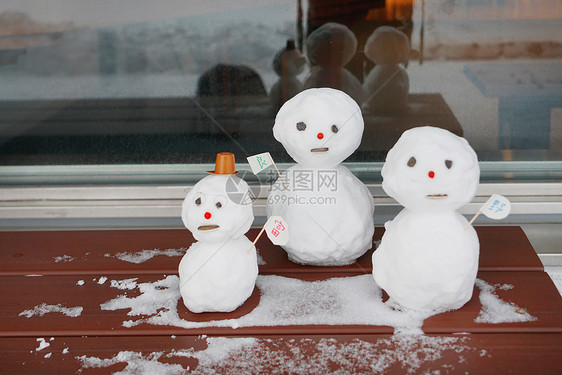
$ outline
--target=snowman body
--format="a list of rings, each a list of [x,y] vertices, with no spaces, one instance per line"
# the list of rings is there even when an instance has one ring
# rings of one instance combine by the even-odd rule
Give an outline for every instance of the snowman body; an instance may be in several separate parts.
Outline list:
[[[180,291],[186,307],[193,312],[229,312],[234,310],[242,304],[252,294],[258,272],[256,250],[245,236],[222,243],[201,241],[193,244],[188,250],[179,265],[180,281]]]
[[[296,263],[318,265],[339,265],[352,263],[368,249],[372,247],[373,225],[373,199],[367,187],[344,166],[340,165],[333,169],[311,169],[296,165],[287,170],[283,175],[283,180],[289,182],[286,190],[281,181],[277,180],[269,197],[267,210],[268,216],[282,216],[289,224],[291,229],[288,243],[283,246],[291,260]],[[311,187],[298,182],[304,176],[311,179]]]
[[[283,246],[292,261],[303,264],[320,265],[338,265],[352,263],[372,246],[374,204],[370,192],[341,162],[354,152],[360,144],[363,131],[363,120],[359,106],[351,97],[341,91],[328,88],[318,88],[303,91],[285,103],[278,113],[273,130],[275,138],[280,141],[297,164],[286,171],[273,186],[268,199],[267,210],[268,216],[282,216],[287,222],[290,229],[288,243]]]
[[[385,290],[394,301],[405,307],[418,310],[448,310],[460,308],[471,298],[478,266],[479,244],[476,232],[456,210],[473,199],[479,180],[479,169],[476,154],[464,139],[442,129],[430,127],[421,127],[406,131],[389,152],[382,171],[383,179],[383,189],[405,207],[395,219],[385,224],[385,232],[380,245],[373,255],[373,276],[378,285]]]
[[[210,175],[199,181],[187,195],[182,206],[182,219],[185,225],[192,233],[197,242],[193,243],[182,259],[179,266],[180,290],[184,303],[191,312],[230,312],[242,305],[253,292],[258,272],[256,249],[244,235],[249,229],[254,219],[251,202],[248,195],[248,186],[244,181],[234,175]]]
[[[423,213],[413,212],[405,209],[393,220],[385,225],[385,232],[383,241],[373,256],[373,274],[378,285],[385,290],[392,299],[405,307],[418,310],[450,310],[459,308],[472,298],[474,283],[478,267],[479,243],[475,230],[471,227],[464,231],[467,220],[457,212]],[[440,229],[444,227],[448,230]]]

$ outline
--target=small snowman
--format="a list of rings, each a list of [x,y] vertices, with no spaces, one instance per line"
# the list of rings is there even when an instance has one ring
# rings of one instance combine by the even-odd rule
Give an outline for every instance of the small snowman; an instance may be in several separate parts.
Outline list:
[[[340,265],[352,263],[372,247],[374,205],[372,196],[367,187],[344,166],[340,164],[360,146],[364,126],[360,108],[354,100],[342,91],[328,88],[316,88],[303,91],[285,103],[277,114],[273,130],[274,136],[298,164],[285,171],[272,187],[268,200],[267,211],[268,216],[282,216],[291,228],[288,242],[284,248],[293,262],[314,265]]]
[[[476,154],[466,140],[440,128],[430,127],[419,127],[405,131],[389,152],[382,170],[383,181],[382,186],[386,193],[405,207],[395,219],[384,224],[386,231],[379,246],[373,255],[373,276],[378,285],[386,291],[393,301],[407,308],[424,311],[436,310],[442,311],[460,308],[471,298],[478,266],[479,242],[475,231],[456,210],[471,201],[477,190],[480,172]]]
[[[182,205],[182,219],[185,226],[190,230],[197,241],[189,248],[179,264],[180,290],[184,303],[189,310],[196,313],[205,312],[230,312],[242,305],[253,292],[258,272],[256,249],[244,234],[250,229],[254,217],[247,183],[235,175],[234,155],[230,153],[218,153],[214,171],[209,171],[210,175],[202,179],[189,191]]]

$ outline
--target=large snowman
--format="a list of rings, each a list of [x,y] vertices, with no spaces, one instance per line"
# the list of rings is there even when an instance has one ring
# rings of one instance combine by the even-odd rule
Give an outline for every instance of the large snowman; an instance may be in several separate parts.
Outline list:
[[[234,154],[220,153],[217,157],[217,165],[210,175],[202,179],[189,191],[182,205],[182,219],[184,224],[198,242],[193,243],[179,263],[180,290],[184,303],[189,310],[196,313],[205,312],[229,312],[234,310],[246,301],[253,291],[258,272],[256,249],[244,234],[249,230],[254,219],[251,202],[248,193],[248,186],[246,182],[234,175]]]
[[[477,190],[480,172],[476,154],[466,140],[442,129],[431,127],[419,127],[404,132],[398,141],[389,152],[382,170],[383,181],[382,185],[385,192],[405,207],[395,219],[385,224],[386,231],[378,248],[373,255],[373,276],[378,285],[386,291],[393,301],[405,307],[418,310],[448,310],[460,308],[471,298],[478,266],[479,244],[475,230],[470,225],[466,230],[467,220],[455,210],[471,201]]]
[[[352,263],[372,246],[374,204],[372,196],[367,187],[340,163],[353,153],[360,145],[364,126],[360,108],[354,100],[342,91],[328,88],[314,88],[303,91],[285,103],[278,112],[273,129],[274,136],[298,164],[285,171],[272,187],[268,200],[267,211],[268,216],[282,216],[287,222],[290,229],[289,242],[283,246],[292,262],[315,265],[340,265]]]

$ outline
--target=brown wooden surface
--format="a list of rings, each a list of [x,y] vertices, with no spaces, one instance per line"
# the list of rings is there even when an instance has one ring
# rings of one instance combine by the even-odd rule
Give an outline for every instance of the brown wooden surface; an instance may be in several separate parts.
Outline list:
[[[103,358],[110,358],[123,351],[171,353],[175,350],[184,350],[192,347],[196,352],[206,349],[207,344],[204,338],[193,336],[180,336],[134,337],[67,337],[62,336],[50,341],[46,338],[51,345],[40,351],[36,351],[37,343],[35,338],[0,338],[0,367],[5,374],[74,374],[81,369],[81,364],[75,357],[83,356]],[[460,337],[465,349],[459,352],[445,349],[440,357],[422,364],[415,373],[425,373],[439,370],[443,373],[466,374],[558,374],[562,373],[562,362],[559,357],[562,350],[562,334],[512,334],[506,335],[486,334],[460,336],[456,335],[440,335],[440,337]],[[328,338],[340,344],[351,343],[358,339],[368,343],[391,339],[391,335],[341,335],[337,336],[321,335],[306,336],[301,335],[259,336],[259,339],[272,339],[277,346],[271,348],[266,345],[255,351],[256,358],[263,357],[261,372],[255,371],[240,372],[245,374],[270,373],[275,371],[289,373],[289,369],[282,363],[274,365],[265,361],[267,352],[275,350],[290,358],[297,358],[297,354],[291,354],[290,350],[298,346],[295,341],[307,340],[313,349],[320,339]],[[177,357],[168,358],[164,356],[159,361],[193,368],[197,366],[197,359]],[[126,364],[121,363],[99,369],[91,368],[83,370],[82,374],[106,374],[123,370]],[[398,363],[394,363],[384,372],[390,374],[405,374],[405,369]],[[356,366],[353,373],[373,373],[371,368]],[[52,353],[50,358],[43,358],[47,353]],[[332,363],[332,369],[337,370],[336,363]],[[61,352],[68,347],[67,355]],[[381,346],[381,350],[393,348]],[[232,370],[223,373],[236,373]]]
[[[121,252],[135,252],[154,249],[187,249],[194,240],[189,230],[130,230],[128,231],[88,231],[0,232],[0,275],[15,275],[38,274],[46,275],[61,274],[90,274],[94,272],[104,272],[114,274],[155,274],[176,273],[181,257],[157,256],[145,262],[137,264],[119,260],[111,256]],[[480,242],[480,271],[528,270],[543,271],[543,266],[521,228],[512,226],[488,227],[476,227]],[[302,266],[289,261],[284,250],[273,244],[263,235],[258,242],[257,247],[266,264],[260,266],[260,274],[281,274],[289,272],[326,272],[326,267]],[[362,274],[371,272],[372,249],[359,259],[356,263],[346,266],[328,267],[330,273],[350,272]],[[373,241],[379,241],[384,232],[384,228],[376,227]],[[73,257],[72,261],[55,262],[55,258],[66,255]],[[252,229],[246,236],[252,240],[256,237],[259,229]]]
[[[121,324],[133,317],[127,315],[129,309],[111,311],[101,310],[100,305],[125,293],[130,298],[139,295],[138,289],[127,291],[111,288],[110,280],[126,279],[117,275],[97,274],[96,275],[27,277],[11,276],[3,277],[0,290],[4,302],[0,307],[0,336],[109,335],[169,335],[178,333],[195,335],[204,334],[280,334],[327,333],[331,334],[352,333],[360,334],[373,333],[393,333],[393,327],[366,325],[241,327],[234,329],[227,327],[212,327],[187,329],[171,326],[162,326],[143,324],[129,328]],[[423,332],[430,333],[480,332],[562,332],[562,300],[557,294],[556,288],[545,272],[482,272],[477,276],[490,284],[510,284],[514,286],[513,290],[497,291],[498,296],[523,308],[538,320],[524,323],[483,324],[474,322],[482,306],[478,298],[479,289],[475,288],[472,299],[462,309],[433,316],[425,321]],[[60,313],[52,313],[29,318],[18,315],[23,311],[42,304],[54,305],[61,304],[66,307],[82,306],[84,310],[79,317],[68,317]],[[213,313],[207,318],[198,316],[196,321],[231,319],[247,314],[258,304],[259,294],[255,293],[241,308],[243,313]],[[323,280],[334,276],[329,273],[296,273],[285,275],[307,281]],[[166,275],[139,275],[138,283],[152,282],[163,279]],[[180,301],[177,312],[181,318],[187,320],[193,317]],[[96,280],[105,275],[109,280],[100,286]],[[81,286],[76,284],[78,280],[84,280],[85,284]]]
[[[99,369],[83,369],[78,357],[83,355],[109,359],[121,351],[130,350],[148,355],[152,352],[170,352],[192,348],[195,353],[207,347],[204,335],[256,337],[263,343],[255,353],[257,357],[263,356],[261,372],[290,372],[280,363],[273,364],[266,361],[272,350],[279,355],[303,352],[302,361],[314,361],[317,341],[327,339],[343,347],[356,339],[375,344],[382,354],[401,349],[391,341],[393,327],[367,325],[252,327],[226,328],[216,327],[192,329],[144,324],[128,328],[121,323],[132,318],[126,309],[111,311],[102,310],[99,305],[123,294],[132,297],[140,294],[140,290],[119,290],[110,286],[110,281],[138,277],[137,283],[159,281],[167,275],[176,274],[180,257],[157,256],[143,263],[137,264],[121,261],[112,256],[119,252],[135,252],[146,249],[188,248],[192,238],[187,230],[155,230],[143,231],[0,232],[0,373],[58,374],[63,373],[105,374],[124,370],[126,363],[121,363]],[[442,351],[441,355],[425,361],[415,372],[420,373],[438,370],[442,373],[515,374],[557,374],[562,372],[562,299],[521,229],[517,227],[477,227],[481,248],[479,278],[490,284],[511,284],[514,288],[507,290],[495,289],[499,298],[522,308],[538,319],[530,322],[493,324],[474,322],[481,308],[477,287],[470,302],[460,309],[426,318],[422,328],[426,336],[462,338],[463,349]],[[286,254],[263,237],[257,244],[266,264],[260,267],[260,274],[273,274],[310,281],[371,273],[371,253],[366,254],[357,264],[340,267],[314,267],[297,265],[288,261]],[[183,319],[199,321],[237,318],[250,312],[260,302],[257,288],[251,298],[235,313],[191,314],[179,301],[178,314]],[[68,307],[82,306],[84,310],[80,316],[74,318],[55,313],[27,318],[18,314],[43,303]],[[372,373],[371,368],[363,363],[350,360],[351,368],[337,361],[330,362],[330,371],[340,370],[346,373]],[[195,358],[162,356],[159,362],[180,364],[184,367],[196,368],[198,363]],[[401,374],[407,370],[399,363],[391,363],[384,373]],[[37,352],[39,337],[45,338],[52,345]],[[73,261],[55,263],[54,258],[65,255],[74,257]],[[374,240],[379,240],[383,232],[382,228],[376,228]],[[96,283],[103,275],[109,280],[101,285]],[[257,230],[252,230],[247,237],[254,238]],[[224,373],[236,373],[235,369],[224,369]],[[84,286],[77,285],[78,280],[84,280]],[[259,373],[250,369],[242,373]],[[38,273],[45,276],[24,276]],[[66,348],[70,351],[66,355],[61,352]]]

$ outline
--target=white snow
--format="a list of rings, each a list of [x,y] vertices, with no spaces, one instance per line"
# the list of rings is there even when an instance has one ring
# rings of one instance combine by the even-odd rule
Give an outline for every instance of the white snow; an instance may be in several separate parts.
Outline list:
[[[45,354],[44,358],[48,358],[47,359],[51,357],[52,353],[52,352]]]
[[[123,326],[130,327],[145,323],[157,325],[168,325],[186,328],[306,325],[378,325],[394,327],[396,333],[420,333],[424,319],[440,311],[422,312],[402,308],[391,301],[382,302],[382,292],[370,275],[365,275],[310,282],[273,275],[259,275],[256,284],[261,292],[260,304],[250,313],[237,319],[203,322],[195,322],[184,319],[178,315],[177,305],[181,297],[179,291],[179,278],[173,274],[159,281],[137,284],[141,294],[135,297],[119,296],[100,305],[102,310],[129,309],[128,315],[135,318],[123,322]],[[492,286],[479,279],[476,285],[481,288],[480,297],[483,306],[476,323],[524,322],[537,319],[530,315],[522,308],[512,303],[503,301],[493,293],[495,288],[507,290],[505,286],[499,285]]]
[[[313,88],[301,92],[285,103],[276,115],[273,134],[297,164],[285,171],[272,187],[267,200],[267,217],[278,216],[284,218],[290,228],[288,244],[282,246],[291,260],[297,263],[320,265],[339,265],[352,263],[372,246],[374,204],[372,195],[363,183],[358,179],[341,163],[357,149],[361,142],[364,126],[360,108],[354,100],[342,91],[328,88]]]
[[[39,342],[39,347],[36,348],[36,351],[40,351],[50,346],[50,342],[49,344],[44,338],[37,338],[36,341]]]
[[[100,285],[104,284],[107,280],[107,277],[103,276],[101,277],[100,277],[98,281],[96,282]]]
[[[545,270],[550,277],[554,283],[562,297],[562,267],[545,267]]]
[[[267,264],[266,262],[259,252],[259,249],[256,248],[257,264],[261,266],[261,265],[265,265]]]
[[[32,309],[26,310],[21,312],[18,316],[24,316],[27,318],[34,316],[42,316],[48,313],[58,312],[70,317],[76,317],[80,316],[83,310],[83,307],[73,307],[69,308],[64,306],[61,304],[53,305],[49,305],[43,302],[43,304],[36,306]]]
[[[191,349],[172,350],[168,353],[162,352],[154,352],[146,355],[134,352],[121,352],[112,358],[104,359],[82,356],[76,358],[82,362],[83,368],[104,367],[123,362],[128,363],[122,374],[141,373],[180,373],[189,369],[181,369],[180,365],[160,363],[157,359],[179,357],[196,358],[199,364],[190,373],[197,374],[234,373],[265,373],[274,369],[279,373],[304,374],[324,374],[333,373],[332,363],[336,363],[339,368],[338,373],[383,373],[393,366],[399,366],[404,373],[416,373],[421,366],[439,359],[447,352],[456,352],[461,363],[463,358],[462,354],[476,350],[468,345],[469,338],[445,337],[435,337],[420,335],[395,335],[387,339],[379,339],[372,343],[358,339],[342,342],[335,339],[264,339],[239,337],[235,338],[216,337],[206,338],[207,348],[199,351]],[[447,364],[449,370],[454,370],[455,362]]]
[[[64,256],[59,256],[53,257],[53,258],[56,263],[63,262],[70,262],[75,260],[75,258],[71,256],[67,255],[62,255]]]
[[[480,289],[479,299],[482,305],[482,308],[478,316],[474,321],[478,323],[490,323],[494,324],[516,322],[525,322],[537,320],[537,318],[531,315],[524,309],[511,302],[507,302],[500,299],[495,292],[496,289],[505,290],[509,290],[514,287],[510,285],[492,285],[480,279],[476,279],[476,284]]]
[[[69,348],[65,348],[62,350],[62,354],[68,354],[69,352]]]
[[[78,280],[76,284],[76,285],[81,286],[82,286],[86,283],[85,282],[84,280]]]
[[[136,288],[138,283],[135,281],[139,279],[137,278],[129,278],[131,279],[117,280],[111,280],[111,287],[123,290],[127,289],[128,290],[132,290]]]
[[[247,300],[253,292],[258,271],[256,249],[244,234],[249,230],[254,219],[248,184],[242,179],[232,174],[211,174],[197,182],[187,194],[183,202],[181,215],[183,223],[197,241],[187,250],[179,265],[180,289],[184,305],[191,311],[196,313],[217,311],[224,312],[233,311]]]
[[[180,297],[178,289],[179,277],[173,275],[152,283],[140,283],[138,287],[142,293],[136,297],[121,295],[100,305],[102,310],[129,309],[128,315],[134,317],[143,315],[143,318],[124,321],[123,326],[130,327],[145,323],[160,325],[170,325],[188,328],[215,326],[232,327],[319,324],[337,325],[360,324],[383,325],[394,326],[397,330],[420,329],[424,319],[433,314],[416,312],[411,310],[395,310],[388,304],[383,303],[381,291],[369,275],[331,279],[323,281],[309,282],[278,276],[259,276],[256,283],[261,292],[260,303],[252,312],[241,318],[207,322],[193,322],[178,317],[177,306]]]
[[[186,250],[187,249],[183,248],[177,249],[171,248],[163,250],[159,249],[155,249],[147,250],[147,249],[137,252],[120,252],[113,255],[111,254],[105,254],[105,257],[114,257],[123,261],[138,264],[142,263],[153,258],[153,257],[162,255],[170,257],[183,256]]]
[[[406,307],[419,310],[458,309],[471,299],[478,266],[479,242],[475,231],[456,210],[470,202],[475,195],[479,181],[480,171],[476,154],[466,140],[446,130],[428,126],[411,129],[403,133],[398,141],[388,153],[381,172],[383,179],[382,186],[386,193],[405,207],[393,220],[385,223],[386,231],[379,246],[373,255],[373,276],[376,282],[398,303]]]
[[[180,364],[168,364],[157,361],[165,352],[153,352],[145,356],[141,353],[129,351],[121,351],[114,357],[107,359],[99,359],[101,358],[82,356],[76,357],[82,364],[82,368],[99,368],[108,367],[118,363],[127,363],[127,366],[121,371],[113,373],[115,375],[160,374],[173,375],[178,374],[185,374],[186,370]]]

